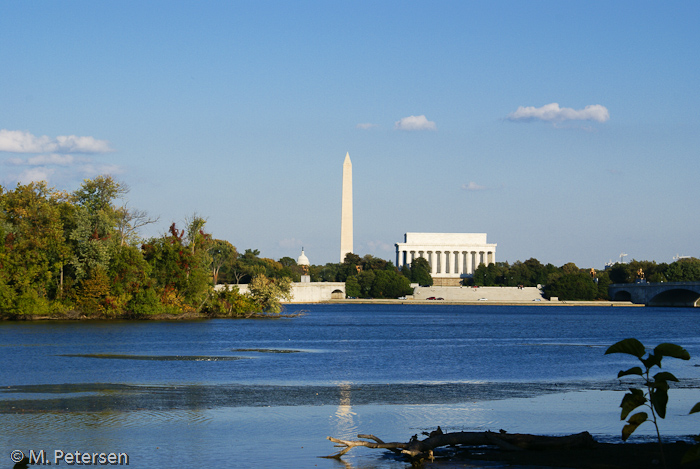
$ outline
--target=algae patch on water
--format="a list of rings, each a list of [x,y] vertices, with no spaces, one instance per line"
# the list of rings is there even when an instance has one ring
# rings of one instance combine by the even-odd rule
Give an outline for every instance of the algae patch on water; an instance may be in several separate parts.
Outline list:
[[[118,354],[63,354],[58,356],[85,358],[112,359],[143,360],[164,361],[232,361],[249,358],[248,357],[220,356],[214,356],[162,355],[140,355]]]
[[[255,348],[240,348],[231,350],[234,352],[248,352],[269,353],[300,353],[300,350],[282,349]]]

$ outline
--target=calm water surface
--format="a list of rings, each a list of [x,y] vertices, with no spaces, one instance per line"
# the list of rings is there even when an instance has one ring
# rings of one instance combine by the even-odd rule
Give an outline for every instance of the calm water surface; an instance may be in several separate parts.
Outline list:
[[[249,467],[402,468],[406,465],[379,451],[358,448],[344,457],[346,464],[317,457],[335,452],[326,435],[353,439],[357,433],[372,433],[388,441],[406,441],[411,435],[440,426],[447,431],[491,430],[559,434],[589,431],[601,439],[616,440],[621,429],[618,406],[625,388],[615,378],[618,371],[636,365],[631,357],[603,354],[608,345],[627,337],[636,337],[649,346],[671,341],[684,346],[693,357],[689,362],[669,361],[663,367],[683,379],[679,389],[673,389],[663,433],[675,437],[699,432],[700,418],[686,414],[700,398],[700,312],[694,309],[508,306],[298,305],[291,308],[307,310],[303,317],[275,320],[218,320],[187,322],[57,322],[0,324],[0,467],[11,467],[11,450],[115,452],[129,453],[131,467],[156,468],[183,467]]]

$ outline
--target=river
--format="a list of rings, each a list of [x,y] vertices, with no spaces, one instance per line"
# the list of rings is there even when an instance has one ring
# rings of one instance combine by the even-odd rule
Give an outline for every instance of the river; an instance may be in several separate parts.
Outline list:
[[[671,392],[667,418],[661,422],[662,433],[671,438],[700,433],[700,417],[686,415],[694,403],[700,401],[700,311],[693,309],[541,306],[369,305],[293,305],[287,311],[304,310],[304,316],[273,320],[223,320],[164,322],[133,321],[35,322],[0,322],[0,467],[12,467],[10,452],[44,451],[50,461],[57,453],[127,453],[131,468],[211,467],[330,468],[403,468],[408,466],[384,451],[356,448],[343,457],[345,462],[318,458],[336,451],[326,437],[353,438],[359,433],[371,433],[387,441],[402,441],[440,425],[444,431],[498,431],[564,434],[588,431],[603,441],[620,441],[619,403],[625,388],[616,378],[618,371],[636,365],[634,357],[603,354],[607,347],[618,340],[634,336],[651,348],[661,342],[676,342],[691,352],[691,361],[667,359],[663,366],[682,380]],[[640,441],[651,437],[653,427],[647,423],[631,438]]]

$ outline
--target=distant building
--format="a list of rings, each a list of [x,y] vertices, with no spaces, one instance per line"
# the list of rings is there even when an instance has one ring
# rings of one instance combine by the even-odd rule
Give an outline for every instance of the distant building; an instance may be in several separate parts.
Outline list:
[[[342,190],[341,221],[340,261],[342,264],[347,254],[353,252],[353,208],[352,185],[352,164],[348,152],[346,155],[343,165]]]
[[[396,243],[396,265],[400,268],[404,265],[410,265],[415,258],[422,257],[426,259],[431,267],[431,275],[436,286],[443,285],[459,285],[461,279],[472,276],[477,267],[481,264],[487,264],[495,263],[495,256],[496,244],[488,244],[486,233],[405,233],[403,243]]]
[[[300,255],[297,260],[297,265],[301,267],[303,273],[301,276],[301,283],[311,283],[309,272],[310,263],[308,257],[305,255],[303,247]]]

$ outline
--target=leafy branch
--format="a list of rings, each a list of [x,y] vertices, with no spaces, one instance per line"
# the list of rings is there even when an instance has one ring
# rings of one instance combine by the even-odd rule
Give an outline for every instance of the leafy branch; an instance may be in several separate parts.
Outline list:
[[[651,421],[655,427],[658,441],[661,448],[661,454],[664,466],[666,466],[658,423],[658,418],[665,418],[668,399],[669,381],[676,382],[680,381],[670,372],[659,372],[651,376],[651,372],[654,367],[661,368],[662,359],[666,357],[689,360],[691,356],[685,349],[678,345],[670,343],[663,343],[659,345],[645,357],[646,350],[643,344],[637,339],[629,338],[611,345],[604,354],[621,353],[631,355],[639,359],[643,367],[636,366],[618,373],[618,379],[627,376],[638,376],[642,378],[644,390],[639,388],[630,388],[630,392],[623,397],[621,404],[621,420],[628,419],[622,430],[622,438],[625,442],[633,432],[642,424],[647,421]],[[651,420],[648,413],[644,411],[637,412],[629,417],[630,413],[641,406],[647,407],[651,413]],[[700,405],[695,405],[694,411],[700,411]]]

